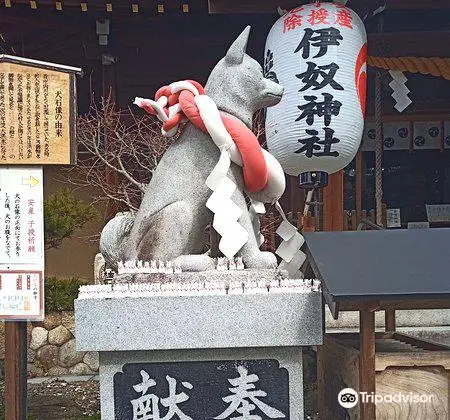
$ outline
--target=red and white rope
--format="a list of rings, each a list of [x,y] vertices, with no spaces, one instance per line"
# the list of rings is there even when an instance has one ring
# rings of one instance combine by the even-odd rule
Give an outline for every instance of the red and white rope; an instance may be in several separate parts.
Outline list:
[[[242,122],[236,118],[220,113],[214,101],[205,94],[202,86],[194,81],[182,81],[173,83],[158,90],[155,96],[155,100],[140,98],[135,98],[135,104],[156,116],[163,123],[162,132],[165,136],[172,137],[177,133],[180,124],[189,120],[199,129],[209,134],[219,149],[225,148],[229,153],[232,161],[242,167],[246,191],[251,194],[254,200],[269,203],[273,203],[279,199],[285,190],[285,179],[283,170],[277,160],[268,152],[262,148],[253,132]]]
[[[252,200],[251,211],[253,224],[259,245],[263,242],[259,231],[259,223],[255,220],[262,211],[260,203],[274,203],[283,216],[284,227],[289,223],[285,217],[278,202],[285,190],[285,178],[283,169],[275,157],[261,147],[254,133],[242,122],[236,118],[221,113],[212,99],[204,94],[204,89],[198,82],[187,80],[173,83],[158,90],[154,99],[136,98],[134,103],[159,119],[163,123],[162,132],[164,136],[171,137],[177,134],[180,124],[189,121],[196,127],[204,132],[208,133],[221,152],[219,161],[207,179],[206,184],[213,192],[206,205],[214,214],[213,227],[221,236],[219,248],[227,258],[233,258],[248,240],[248,232],[237,222],[243,211],[230,199],[236,188],[236,184],[227,176],[231,161],[242,167],[246,192]],[[285,267],[297,252],[297,250],[290,251],[293,240],[287,241],[283,238],[285,252],[282,256]],[[298,231],[296,235],[292,234],[288,239],[295,239],[295,244],[299,243]],[[297,272],[298,266],[293,270],[289,270]],[[290,224],[291,230],[296,228]]]

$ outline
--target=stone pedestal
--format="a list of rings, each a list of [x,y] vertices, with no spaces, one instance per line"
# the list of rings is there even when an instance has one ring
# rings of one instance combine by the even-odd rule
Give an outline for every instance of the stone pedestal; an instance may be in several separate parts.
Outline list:
[[[302,346],[322,344],[322,298],[317,286],[302,280],[249,280],[252,276],[250,270],[245,270],[240,274],[232,273],[232,281],[226,282],[227,272],[219,276],[225,281],[178,283],[176,276],[168,282],[153,284],[140,283],[83,287],[75,304],[77,348],[81,351],[100,351],[100,365],[101,414],[103,420],[127,420],[144,418],[194,420],[229,419],[233,417],[247,418],[249,414],[270,418],[303,419]],[[243,283],[235,280],[241,278],[247,280]]]

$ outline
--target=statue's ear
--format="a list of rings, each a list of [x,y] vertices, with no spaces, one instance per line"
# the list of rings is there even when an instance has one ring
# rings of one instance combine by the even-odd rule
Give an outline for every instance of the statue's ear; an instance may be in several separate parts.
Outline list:
[[[247,26],[230,47],[225,57],[226,62],[230,64],[238,64],[242,63],[247,46],[250,31],[251,27]]]

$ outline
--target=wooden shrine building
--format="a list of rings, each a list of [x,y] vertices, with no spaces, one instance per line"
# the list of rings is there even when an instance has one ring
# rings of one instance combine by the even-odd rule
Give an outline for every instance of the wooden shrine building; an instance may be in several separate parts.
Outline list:
[[[361,146],[353,162],[343,170],[330,176],[329,185],[312,196],[299,188],[297,178],[289,177],[283,207],[303,231],[335,231],[365,229],[434,228],[450,227],[450,0],[334,0],[355,10],[364,21],[368,37],[368,78],[366,120]],[[308,3],[304,0],[2,0],[0,4],[0,53],[79,67],[83,69],[84,77],[78,80],[78,114],[83,115],[107,97],[118,110],[131,107],[135,96],[151,98],[159,87],[179,80],[192,79],[204,84],[211,70],[246,24],[252,25],[248,53],[262,64],[265,40],[270,28],[283,11]],[[421,278],[415,296],[411,296],[408,266],[412,252],[403,232],[364,232],[359,238],[374,234],[381,238],[376,251],[384,258],[390,249],[384,249],[382,241],[390,234],[402,238],[398,247],[410,252],[405,260],[403,282],[391,283],[391,294],[374,287],[370,296],[363,293],[356,297],[342,286],[351,287],[343,281],[333,290],[323,291],[337,316],[339,310],[361,310],[361,365],[369,366],[361,375],[363,389],[375,389],[375,310],[386,310],[386,327],[391,335],[382,338],[395,341],[395,309],[448,308],[448,290],[441,296],[443,280],[437,272],[433,296],[428,296]],[[47,274],[90,276],[94,256],[98,251],[98,243],[88,246],[72,238],[55,254],[47,255]],[[323,256],[322,241],[329,241],[329,235],[335,235],[341,263],[345,262],[342,273],[354,272],[355,267],[345,260],[347,249],[339,245],[358,234],[321,232],[307,235],[308,252],[318,267],[313,273],[330,287],[336,278],[333,248]],[[406,78],[404,94],[412,102],[400,113],[395,107],[390,72],[402,72]],[[434,248],[445,243],[445,229],[405,233],[434,239]],[[53,190],[64,171],[46,168],[47,190]],[[370,403],[362,414],[364,419],[375,419],[375,407]],[[406,301],[394,307],[389,301],[397,294]],[[421,244],[425,259],[430,249],[424,239]],[[332,276],[324,267],[323,261],[330,261]],[[105,221],[91,227],[98,234]],[[97,192],[89,191],[83,198],[90,199]],[[355,303],[361,295],[365,299],[358,308]],[[276,242],[266,235],[271,250]],[[362,273],[366,268],[361,257],[359,264]],[[354,274],[352,280],[366,287]],[[317,247],[310,235],[315,235],[319,242]],[[114,178],[105,173],[108,182],[114,182]],[[358,250],[359,242],[353,241],[352,246]],[[381,266],[376,258],[369,263]],[[105,212],[105,220],[113,214]],[[442,257],[440,268],[447,261]],[[369,285],[377,286],[376,278]],[[420,297],[426,301],[415,304]]]
[[[361,148],[355,160],[343,171],[332,176],[328,187],[314,198],[320,211],[315,219],[298,217],[304,210],[305,196],[294,178],[289,179],[287,196],[284,205],[306,230],[349,230],[366,227],[377,220],[375,213],[378,207],[378,223],[392,227],[447,226],[450,222],[450,16],[450,2],[434,0],[350,0],[345,3],[363,18],[368,35],[369,61],[366,124]],[[119,109],[131,106],[135,96],[152,97],[159,86],[188,77],[204,84],[210,71],[245,25],[250,24],[252,28],[248,53],[262,62],[265,39],[271,26],[279,16],[279,9],[289,9],[307,2],[303,0],[168,0],[154,1],[132,0],[3,0],[0,9],[0,53],[83,67],[84,77],[78,81],[79,114],[87,113],[91,104],[105,97],[111,98]],[[395,108],[388,70],[401,70],[406,75],[411,103],[401,114]],[[375,153],[377,140],[380,146]]]

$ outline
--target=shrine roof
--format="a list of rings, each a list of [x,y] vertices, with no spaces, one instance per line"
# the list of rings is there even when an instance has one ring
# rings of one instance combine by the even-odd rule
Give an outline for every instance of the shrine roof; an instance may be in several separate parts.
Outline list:
[[[337,316],[339,309],[346,306],[356,308],[359,304],[370,302],[411,301],[411,308],[415,307],[414,301],[427,300],[440,300],[440,304],[434,307],[450,307],[450,279],[449,275],[450,259],[450,229],[436,229],[360,231],[338,232],[318,232],[305,234],[305,238],[308,260],[316,276],[322,281],[324,296],[333,314]]]

